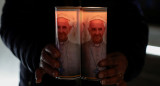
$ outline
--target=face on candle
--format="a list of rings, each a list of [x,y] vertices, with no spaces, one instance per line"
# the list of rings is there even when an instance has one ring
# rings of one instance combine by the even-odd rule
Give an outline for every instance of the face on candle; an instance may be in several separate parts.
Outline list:
[[[91,21],[90,20],[89,28],[88,29],[91,36],[91,41],[92,39],[93,43],[98,44],[102,42],[103,40],[103,35],[105,31],[105,29],[104,22],[102,20],[96,19]]]
[[[60,42],[64,42],[68,40],[68,33],[70,32],[71,28],[71,26],[69,24],[69,20],[65,18],[61,17],[59,18],[57,18],[58,30],[58,38]]]

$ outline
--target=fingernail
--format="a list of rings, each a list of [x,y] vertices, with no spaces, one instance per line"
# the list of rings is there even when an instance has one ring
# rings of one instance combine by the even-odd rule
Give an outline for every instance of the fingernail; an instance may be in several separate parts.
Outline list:
[[[54,73],[53,71],[52,76],[54,77],[58,77],[58,73]]]
[[[101,80],[101,84],[104,85],[105,83],[105,81],[103,80]]]
[[[55,58],[60,57],[60,54],[57,52],[56,51],[53,55]]]
[[[100,73],[99,76],[99,78],[103,78],[104,76],[104,74]]]
[[[36,80],[36,83],[41,83],[41,80]]]

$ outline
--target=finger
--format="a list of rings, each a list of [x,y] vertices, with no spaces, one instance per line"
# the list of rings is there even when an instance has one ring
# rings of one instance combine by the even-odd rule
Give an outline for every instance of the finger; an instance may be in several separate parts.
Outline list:
[[[102,67],[106,67],[108,63],[106,62],[108,62],[107,59],[105,59],[101,60],[98,64],[98,66]]]
[[[98,77],[102,79],[102,78],[111,77],[117,75],[121,73],[122,72],[118,70],[117,65],[116,67],[109,69],[101,71],[98,73]]]
[[[59,51],[54,45],[50,44],[46,46],[44,50],[45,51],[50,54],[53,58],[59,58],[60,56],[60,52]]]
[[[108,54],[106,59],[101,60],[98,64],[98,66],[102,67],[111,66],[118,65],[119,64],[121,60],[120,57],[124,56],[124,55],[118,52],[114,52],[116,53],[112,53]]]
[[[119,52],[113,52],[115,53],[111,53],[107,55],[107,57],[109,60],[118,61],[118,63],[114,62],[117,64],[119,64],[120,61],[123,61],[123,63],[128,64],[127,62],[128,62],[125,55],[123,53]]]
[[[102,85],[104,86],[105,85],[109,85],[118,84],[120,82],[121,78],[118,76],[114,76],[114,77],[102,79],[101,82]]]
[[[48,64],[49,65],[53,68],[59,68],[60,67],[60,63],[56,60],[52,58],[51,57],[51,56],[44,52],[43,54],[42,52],[41,60]]]
[[[119,61],[120,60],[116,60],[111,58],[109,58],[101,60],[98,64],[98,66],[102,67],[113,66],[118,65]]]
[[[42,78],[45,73],[43,69],[39,68],[38,68],[35,73],[36,83],[41,83],[42,82]]]
[[[52,68],[51,66],[46,63],[42,61],[41,62],[40,66],[43,70],[44,69],[45,72],[50,75],[54,77],[57,77],[59,73],[57,69]]]

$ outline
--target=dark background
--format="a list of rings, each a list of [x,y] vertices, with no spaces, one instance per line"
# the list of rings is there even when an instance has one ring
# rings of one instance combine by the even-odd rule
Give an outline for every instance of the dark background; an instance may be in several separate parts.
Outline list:
[[[19,63],[18,59],[15,58],[8,48],[6,48],[6,47],[1,40],[1,37],[0,39],[0,86],[18,86],[19,76]],[[160,47],[160,0],[137,0],[139,1],[144,14],[144,15],[149,27],[149,45],[156,46]],[[141,73],[137,78],[132,81],[128,83],[128,86],[160,86],[160,56],[149,54],[147,54],[146,59],[146,61],[143,69]],[[2,8],[5,0],[0,0],[0,16],[2,12]],[[147,48],[147,51],[149,51],[149,48]],[[160,53],[160,49],[158,52]]]
[[[140,3],[142,9],[144,13],[145,17],[148,22],[149,23],[154,24],[158,24],[156,25],[160,24],[160,0],[138,0]]]

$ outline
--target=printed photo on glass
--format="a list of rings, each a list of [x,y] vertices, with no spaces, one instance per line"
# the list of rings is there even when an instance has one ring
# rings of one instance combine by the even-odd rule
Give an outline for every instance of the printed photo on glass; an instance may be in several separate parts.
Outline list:
[[[106,68],[102,67],[99,67],[98,64],[101,60],[105,59],[107,54],[106,53],[106,46],[107,40],[106,42],[107,30],[107,8],[102,7],[95,7],[97,8],[92,7],[92,8],[87,7],[82,9],[82,31],[81,35],[82,45],[82,54],[81,58],[82,72],[82,77],[83,79],[92,80],[98,80],[97,76],[98,72],[103,70]]]
[[[80,78],[81,66],[81,59],[80,42],[80,37],[79,16],[79,12],[80,10],[76,8],[68,7],[56,7],[55,10],[56,32],[56,44],[59,50],[60,50],[61,56],[59,60],[60,62],[60,66],[59,71],[60,73],[58,77],[56,78],[60,79],[71,80],[78,78]]]

